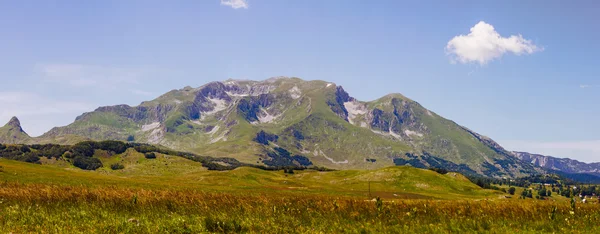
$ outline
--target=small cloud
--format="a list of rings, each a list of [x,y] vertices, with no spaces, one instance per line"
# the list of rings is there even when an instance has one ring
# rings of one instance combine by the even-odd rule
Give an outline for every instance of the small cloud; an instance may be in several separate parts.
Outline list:
[[[247,4],[246,0],[222,0],[220,1],[221,5],[229,6],[233,8],[234,9],[238,9],[242,8],[246,9],[248,8],[248,4]]]
[[[581,87],[580,88],[584,89],[593,87],[591,85],[583,84],[579,86]]]
[[[544,49],[535,45],[530,40],[524,39],[522,35],[512,35],[508,37],[502,37],[494,28],[491,24],[481,21],[470,29],[470,33],[466,35],[460,35],[456,36],[449,41],[445,49],[447,54],[451,57],[451,63],[478,63],[484,65],[493,60],[501,57],[506,53],[510,52],[516,55],[531,54]]]
[[[144,96],[151,96],[152,94],[153,93],[141,90],[135,89],[133,89],[129,91],[133,92],[132,93],[137,95]]]

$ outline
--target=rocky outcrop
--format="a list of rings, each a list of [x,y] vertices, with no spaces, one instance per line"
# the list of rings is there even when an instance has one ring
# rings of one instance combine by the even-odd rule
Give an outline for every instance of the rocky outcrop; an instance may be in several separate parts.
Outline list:
[[[25,133],[21,126],[20,120],[16,117],[12,117],[9,121],[5,126],[6,127],[7,127],[11,130],[22,133]]]
[[[341,118],[347,121],[348,121],[348,111],[343,103],[347,102],[354,101],[354,98],[350,97],[348,93],[344,90],[342,86],[338,86],[337,85],[335,94],[333,99],[328,100],[327,103],[333,112],[335,113]]]
[[[28,143],[32,138],[22,129],[20,121],[17,117],[12,117],[7,124],[0,128],[0,143],[11,144],[19,144]]]
[[[390,111],[386,111],[376,108],[373,109],[368,117],[370,120],[370,127],[375,130],[385,133],[404,138],[409,139],[416,136],[421,137],[428,132],[427,128],[417,116],[410,102],[397,98],[392,98],[389,104],[394,108]]]
[[[255,97],[246,97],[240,100],[237,106],[238,111],[246,120],[250,122],[254,122],[259,121],[259,115],[261,111],[261,108],[267,108],[272,105],[275,99],[272,95],[266,94],[262,94]]]
[[[373,109],[371,113],[372,117],[371,123],[370,125],[372,129],[375,129],[380,131],[385,132],[389,131],[390,127],[390,122],[393,121],[394,117],[389,113],[387,113],[382,110],[376,108],[374,109]]]

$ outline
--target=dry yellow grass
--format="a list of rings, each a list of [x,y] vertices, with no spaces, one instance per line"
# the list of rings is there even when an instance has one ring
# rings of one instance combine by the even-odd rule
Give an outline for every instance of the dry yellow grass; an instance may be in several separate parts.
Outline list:
[[[410,232],[445,233],[450,232],[472,233],[541,232],[596,233],[600,231],[596,224],[600,221],[600,204],[579,204],[574,211],[569,203],[561,202],[526,200],[489,200],[469,201],[417,200],[371,201],[348,197],[338,197],[329,195],[212,193],[189,191],[130,189],[115,187],[94,188],[78,186],[0,183],[0,232],[14,232],[85,233],[89,232],[110,233],[153,233],[160,232],[183,233],[217,232],[284,233],[387,233]]]

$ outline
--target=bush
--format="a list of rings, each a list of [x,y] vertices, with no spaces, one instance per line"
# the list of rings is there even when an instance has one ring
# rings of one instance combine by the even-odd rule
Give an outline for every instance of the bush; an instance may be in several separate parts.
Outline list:
[[[70,148],[70,146],[64,146],[52,144],[48,144],[44,145],[34,145],[31,147],[38,150],[38,154],[39,156],[43,156],[49,159],[52,158],[57,158],[57,159],[63,156]]]
[[[127,147],[126,143],[119,141],[103,141],[98,143],[100,149],[113,152],[116,154],[120,154],[125,152],[128,147]]]
[[[145,158],[150,159],[154,159],[156,158],[156,154],[153,152],[148,152],[150,153],[146,153],[144,154]]]
[[[0,173],[4,172],[3,166],[0,166]]]
[[[512,195],[514,195],[516,190],[514,187],[510,187],[508,190],[508,193]]]
[[[95,170],[103,166],[101,161],[99,159],[95,158],[78,156],[74,158],[73,164],[74,166],[84,170]]]
[[[28,146],[24,145],[21,145],[20,147],[20,151],[24,153],[32,152],[31,151],[31,150]]]
[[[96,146],[96,142],[86,141],[78,143],[77,144],[73,146],[72,151],[73,151],[73,155],[77,157],[78,156],[92,157],[94,154]]]
[[[120,170],[125,168],[124,165],[123,165],[119,163],[114,163],[116,164],[113,164],[110,166],[112,170]]]
[[[32,152],[29,152],[25,153],[20,157],[16,160],[24,161],[25,162],[34,163],[39,161],[40,159],[38,155],[36,153]]]
[[[440,174],[447,174],[448,172],[449,171],[443,168],[428,168],[431,170],[436,172]],[[483,187],[482,185],[481,187]]]

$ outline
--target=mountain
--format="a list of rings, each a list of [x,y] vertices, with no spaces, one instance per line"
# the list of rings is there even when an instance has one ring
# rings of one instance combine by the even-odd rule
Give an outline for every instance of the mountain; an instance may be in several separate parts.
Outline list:
[[[81,139],[131,141],[162,145],[173,149],[220,157],[232,157],[246,163],[263,164],[270,166],[303,165],[315,165],[338,169],[369,169],[408,164],[417,167],[442,167],[466,173],[497,177],[526,175],[540,170],[522,162],[491,139],[442,117],[423,107],[418,103],[400,94],[390,94],[374,101],[366,102],[353,98],[341,86],[325,81],[305,81],[298,78],[277,77],[263,81],[229,80],[222,82],[212,82],[197,88],[187,87],[169,92],[151,101],[144,102],[137,106],[119,105],[102,107],[80,116],[70,125],[53,129],[32,141],[39,142],[75,142]]]
[[[537,166],[548,169],[573,174],[589,174],[597,176],[600,176],[600,163],[586,163],[571,159],[565,158],[559,158],[555,157],[529,153],[525,152],[513,152],[516,157],[524,161],[529,162]]]
[[[21,124],[18,118],[16,117],[12,117],[8,123],[2,127],[0,127],[0,139],[2,139],[2,142],[5,143],[11,144],[18,143],[25,143],[31,140],[31,137],[22,129]]]

